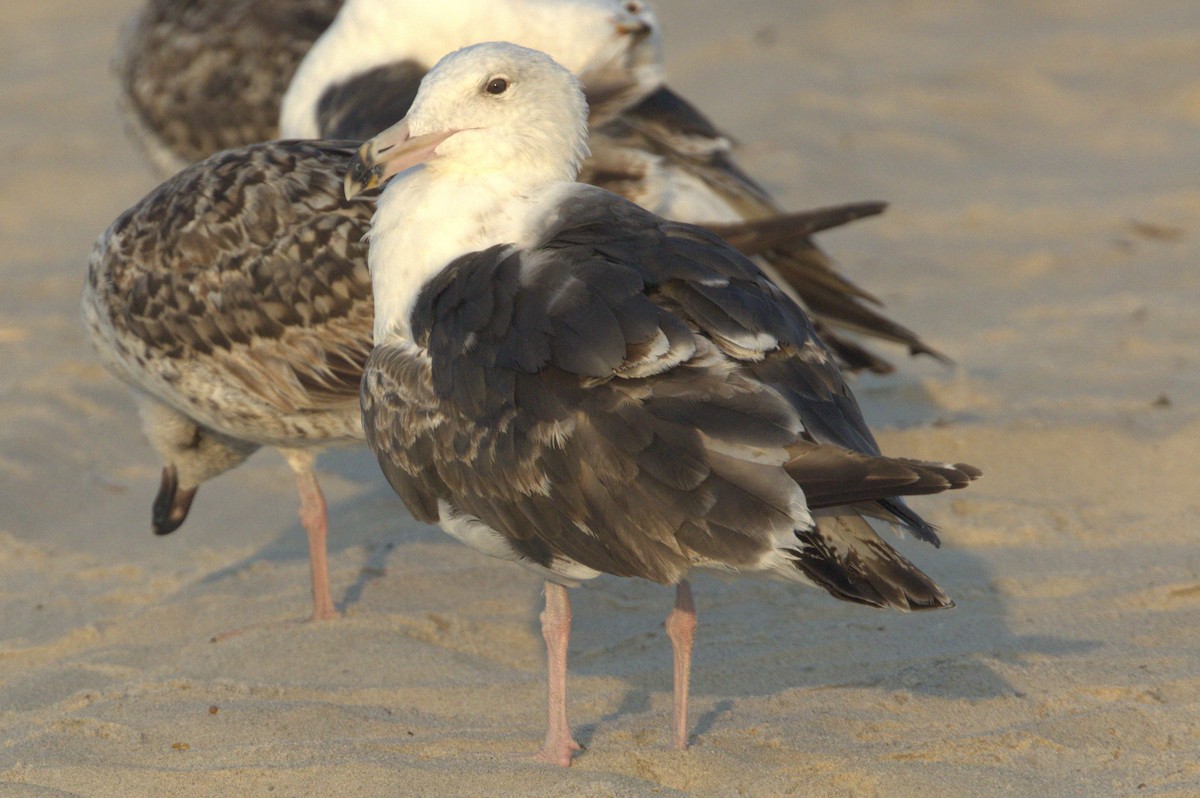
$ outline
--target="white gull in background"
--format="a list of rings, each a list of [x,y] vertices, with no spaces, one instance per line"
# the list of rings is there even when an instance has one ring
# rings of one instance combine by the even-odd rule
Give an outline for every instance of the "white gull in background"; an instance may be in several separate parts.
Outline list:
[[[449,0],[434,4],[409,0],[347,0],[331,26],[321,35],[300,64],[280,104],[280,130],[285,137],[310,138],[329,136],[364,139],[393,123],[407,111],[423,75],[446,53],[492,35],[545,49],[584,81],[594,117],[614,114],[650,93],[663,82],[660,28],[651,8],[639,0]]]
[[[177,174],[119,217],[98,239],[89,259],[82,311],[94,347],[107,367],[135,390],[146,435],[164,461],[162,483],[151,513],[155,533],[168,534],[185,521],[198,485],[238,465],[263,444],[279,448],[295,472],[301,502],[300,517],[308,537],[315,620],[335,616],[326,563],[327,511],[312,465],[319,446],[362,440],[356,396],[363,366],[371,347],[372,304],[363,237],[370,221],[370,206],[345,201],[340,178],[354,150],[348,143],[295,142],[266,144],[220,153]]]
[[[879,537],[864,517],[883,518],[934,544],[938,536],[898,496],[961,488],[980,473],[972,467],[883,457],[831,357],[801,309],[734,248],[700,228],[664,220],[609,192],[572,181],[587,152],[587,106],[576,79],[546,55],[513,45],[490,43],[449,54],[426,76],[406,118],[363,145],[346,181],[348,195],[378,185],[401,170],[412,170],[386,187],[372,222],[369,259],[376,306],[374,350],[367,362],[361,397],[366,438],[390,483],[412,513],[487,554],[519,562],[546,579],[546,608],[541,618],[548,656],[548,728],[539,757],[566,767],[577,750],[566,717],[566,657],[571,613],[565,587],[602,573],[640,577],[676,586],[676,603],[666,622],[676,658],[672,743],[687,746],[686,708],[695,612],[687,577],[691,567],[760,572],[821,587],[844,600],[905,610],[952,606],[938,586]]]
[[[433,4],[419,0],[347,0],[333,25],[318,40],[299,67],[282,101],[280,127],[284,137],[366,139],[406,113],[423,75],[445,52],[483,40],[505,40],[545,52],[580,77],[589,102],[591,157],[584,161],[579,179],[612,190],[667,218],[698,223],[733,223],[781,214],[780,204],[733,162],[731,141],[696,108],[664,84],[660,26],[650,6],[641,0],[454,0]],[[774,279],[817,316],[822,335],[848,367],[890,372],[888,362],[830,328],[844,328],[905,345],[912,351],[947,360],[910,330],[874,310],[879,300],[841,275],[822,251],[809,239],[795,236],[784,245],[752,247]]]

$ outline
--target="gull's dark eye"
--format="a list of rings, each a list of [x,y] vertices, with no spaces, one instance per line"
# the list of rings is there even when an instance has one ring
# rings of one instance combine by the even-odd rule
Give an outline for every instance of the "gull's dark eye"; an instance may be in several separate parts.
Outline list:
[[[642,4],[636,0],[630,0],[624,4],[624,8],[628,13],[635,14],[639,13],[642,9]]]
[[[496,95],[503,94],[507,89],[509,85],[509,81],[503,77],[493,77],[486,85],[486,90],[489,94]]]

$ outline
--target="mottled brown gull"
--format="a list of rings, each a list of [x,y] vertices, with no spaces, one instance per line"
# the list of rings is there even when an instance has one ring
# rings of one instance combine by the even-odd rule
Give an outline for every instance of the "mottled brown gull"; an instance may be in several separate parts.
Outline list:
[[[279,138],[278,123],[279,102],[295,71],[312,44],[333,21],[343,0],[149,0],[129,19],[119,41],[113,64],[121,90],[121,103],[128,129],[163,178],[218,151]]]
[[[155,533],[168,534],[184,522],[200,484],[238,465],[262,445],[278,447],[295,472],[311,560],[314,620],[335,616],[326,563],[327,510],[312,465],[321,446],[362,440],[356,396],[363,366],[371,347],[372,302],[363,239],[372,212],[368,205],[344,200],[340,176],[354,150],[347,143],[282,142],[223,152],[177,174],[121,216],[99,237],[89,259],[82,310],[93,345],[107,367],[135,390],[146,435],[164,461],[162,483],[151,514]]]

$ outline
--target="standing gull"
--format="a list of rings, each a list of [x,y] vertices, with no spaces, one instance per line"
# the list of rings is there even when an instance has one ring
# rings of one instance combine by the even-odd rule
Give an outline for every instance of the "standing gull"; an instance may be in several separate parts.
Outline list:
[[[155,534],[169,534],[185,521],[198,485],[240,464],[261,445],[278,447],[296,475],[312,570],[313,620],[335,617],[326,562],[327,510],[312,465],[319,446],[362,440],[356,393],[371,344],[372,303],[363,237],[369,226],[371,207],[344,199],[340,177],[357,146],[348,143],[282,142],[223,152],[177,174],[121,216],[98,239],[89,259],[82,311],[93,345],[107,367],[135,390],[146,435],[165,463],[151,518]]]
[[[660,216],[693,223],[728,224],[780,215],[782,207],[733,161],[731,140],[696,108],[664,84],[660,25],[650,6],[641,0],[447,0],[433,5],[422,0],[347,0],[333,25],[319,38],[298,69],[281,104],[280,130],[285,137],[366,139],[405,114],[423,75],[444,53],[486,39],[505,40],[545,52],[580,77],[589,102],[591,155],[583,164],[579,179],[623,195]],[[910,330],[881,314],[878,299],[840,274],[828,257],[809,238],[794,236],[784,244],[751,246],[775,281],[814,313],[822,335],[848,367],[885,373],[893,369],[887,361],[836,331],[839,327],[907,346],[911,352],[948,360]]]
[[[664,220],[613,194],[572,181],[587,152],[587,106],[576,79],[546,55],[514,45],[489,42],[444,57],[423,81],[407,117],[362,146],[345,183],[350,195],[411,169],[384,190],[372,223],[369,255],[375,303],[375,347],[366,365],[361,398],[365,433],[386,477],[413,514],[487,554],[518,562],[546,578],[546,608],[541,617],[548,658],[548,729],[539,757],[566,767],[578,749],[567,724],[565,679],[570,610],[566,587],[605,572],[676,585],[676,603],[666,622],[676,661],[672,743],[685,747],[688,680],[696,614],[686,576],[693,567],[756,571],[824,588],[839,599],[904,610],[952,607],[947,594],[878,536],[863,516],[885,519],[936,545],[936,531],[897,497],[963,487],[980,473],[973,467],[883,457],[833,359],[800,309],[739,252],[701,228]]]

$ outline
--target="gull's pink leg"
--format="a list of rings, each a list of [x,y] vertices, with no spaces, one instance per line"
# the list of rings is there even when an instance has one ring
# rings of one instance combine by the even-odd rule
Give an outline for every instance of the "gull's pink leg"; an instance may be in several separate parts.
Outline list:
[[[690,675],[691,656],[696,625],[695,608],[689,583],[684,579],[677,586],[675,606],[666,620],[666,630],[672,645],[674,656],[674,670],[673,733],[672,747],[682,750],[687,748],[687,709]]]
[[[573,752],[584,750],[573,738],[568,725],[566,707],[566,682],[567,654],[571,620],[570,602],[566,587],[548,582],[545,585],[545,609],[540,616],[543,636],[546,643],[548,674],[548,724],[545,742],[535,758],[565,767],[570,767]]]
[[[313,470],[316,455],[310,450],[286,449],[281,451],[295,473],[300,501],[300,520],[307,534],[312,585],[313,609],[311,619],[315,621],[336,618],[338,614],[334,607],[330,587],[327,554],[327,532],[328,518],[326,502]]]

